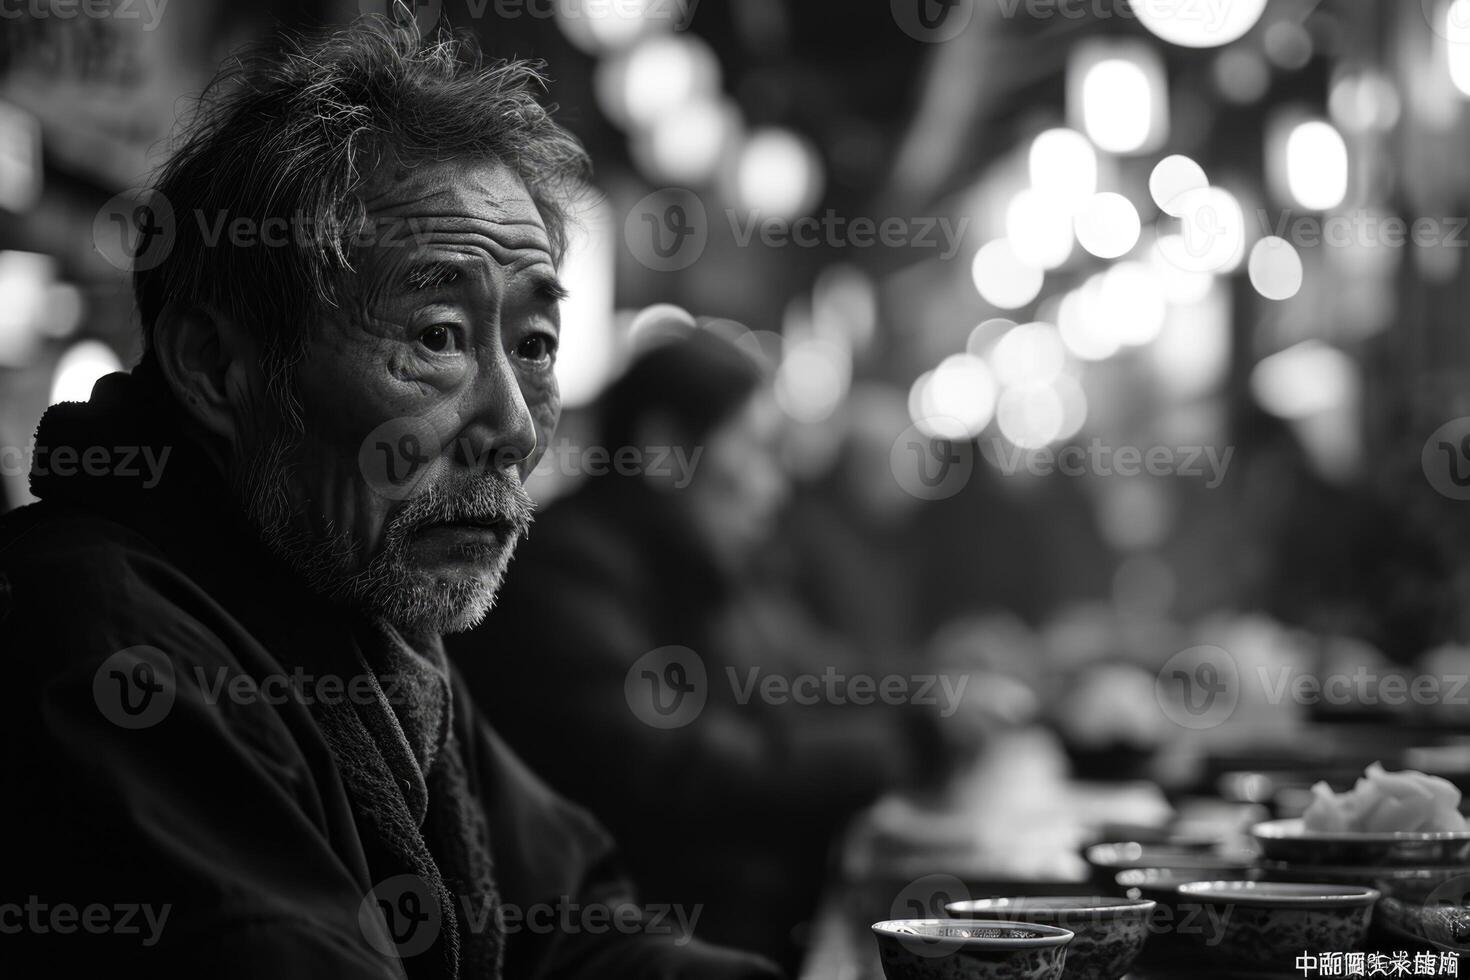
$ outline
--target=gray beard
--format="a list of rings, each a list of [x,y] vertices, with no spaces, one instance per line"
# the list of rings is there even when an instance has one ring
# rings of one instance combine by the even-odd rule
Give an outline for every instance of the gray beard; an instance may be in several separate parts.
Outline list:
[[[518,481],[493,471],[468,477],[450,487],[426,479],[387,524],[381,549],[363,563],[363,545],[349,529],[330,525],[319,529],[301,517],[293,503],[292,470],[305,441],[300,434],[289,430],[274,437],[236,464],[235,494],[266,548],[303,578],[312,591],[374,619],[386,621],[405,636],[416,637],[463,631],[478,625],[490,611],[515,548],[531,522],[534,503]],[[465,559],[490,573],[476,578],[443,578],[416,566],[409,547],[413,534],[424,526],[456,518],[491,515],[506,519],[512,529],[497,546],[476,545],[466,549]]]

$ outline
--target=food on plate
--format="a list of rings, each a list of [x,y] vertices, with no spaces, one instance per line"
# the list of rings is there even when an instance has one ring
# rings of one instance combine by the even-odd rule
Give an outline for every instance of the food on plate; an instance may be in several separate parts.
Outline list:
[[[1334,793],[1326,782],[1318,782],[1312,787],[1313,801],[1303,815],[1303,827],[1309,832],[1429,832],[1462,831],[1470,828],[1459,809],[1461,794],[1459,789],[1445,779],[1415,771],[1389,773],[1377,761],[1367,767],[1364,777],[1358,779],[1353,789],[1342,794]]]

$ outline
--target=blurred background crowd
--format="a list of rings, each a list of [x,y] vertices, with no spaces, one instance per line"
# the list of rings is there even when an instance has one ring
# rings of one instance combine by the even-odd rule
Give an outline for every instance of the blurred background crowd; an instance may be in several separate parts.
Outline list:
[[[1464,330],[1470,227],[1470,0],[419,0],[398,13],[475,32],[490,54],[545,59],[560,118],[586,145],[597,168],[572,235],[558,372],[567,411],[531,486],[542,513],[489,623],[450,646],[493,722],[541,775],[609,823],[653,896],[707,904],[709,938],[759,946],[792,963],[835,836],[858,807],[895,787],[922,801],[1008,728],[1045,728],[1082,778],[1151,780],[1172,792],[1209,784],[1211,749],[1250,753],[1287,740],[1357,763],[1365,731],[1453,751],[1417,757],[1453,771],[1470,727],[1470,694],[1444,696],[1469,669],[1465,500],[1470,499],[1470,334]],[[137,359],[124,221],[186,102],[231,50],[283,28],[313,28],[388,9],[384,0],[0,2],[0,501],[26,503],[31,432],[47,404],[85,397],[96,379]],[[740,689],[754,675],[969,676],[962,707],[947,714],[915,705],[794,704]],[[699,718],[662,726],[638,710],[639,659],[674,646],[692,652],[705,675]],[[1232,686],[1229,717],[1194,727],[1163,709],[1160,681],[1175,676]],[[1282,695],[1263,680],[1293,674],[1369,678],[1343,698]],[[1440,678],[1436,697],[1383,697],[1383,677]],[[678,694],[692,664],[670,653],[648,667]],[[1221,680],[1211,650],[1224,650],[1235,677]]]

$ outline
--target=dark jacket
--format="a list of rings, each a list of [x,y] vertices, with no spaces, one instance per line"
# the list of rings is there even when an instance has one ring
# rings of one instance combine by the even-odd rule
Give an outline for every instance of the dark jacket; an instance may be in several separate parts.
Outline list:
[[[506,591],[481,628],[449,639],[449,651],[489,717],[554,788],[596,811],[622,843],[630,868],[652,898],[704,904],[709,938],[744,945],[791,962],[790,931],[813,910],[836,833],[855,810],[908,773],[929,719],[897,709],[763,698],[758,687],[769,677],[821,676],[829,667],[846,676],[871,667],[818,631],[775,590],[722,572],[665,494],[635,479],[610,476],[593,479],[539,516],[513,563]],[[671,645],[689,649],[702,669],[703,708],[669,727],[648,723],[643,671],[647,656]],[[493,656],[496,648],[535,649],[536,656],[511,660]]]
[[[353,661],[355,617],[314,597],[261,548],[233,514],[222,484],[172,424],[172,402],[157,383],[115,374],[100,382],[89,405],[53,409],[39,429],[40,445],[103,446],[114,464],[139,445],[169,451],[161,482],[150,488],[115,464],[107,472],[32,480],[41,501],[0,518],[0,627],[5,665],[3,867],[0,889],[0,975],[29,975],[9,968],[43,954],[50,976],[145,975],[154,977],[389,978],[418,973],[415,963],[375,952],[358,914],[391,872],[365,840],[338,766],[310,707],[292,697],[220,698],[211,685],[328,674]],[[484,723],[456,676],[452,685],[452,726],[462,750],[472,806],[482,807],[502,908],[617,906],[633,898],[615,865],[611,840],[591,817],[545,787]],[[581,928],[574,912],[570,930],[545,915],[506,927],[504,977],[767,977],[760,962],[640,928]],[[171,702],[162,718],[138,728],[119,725],[104,661],[140,644],[165,651],[172,666]],[[160,930],[151,927],[139,908],[168,912]]]

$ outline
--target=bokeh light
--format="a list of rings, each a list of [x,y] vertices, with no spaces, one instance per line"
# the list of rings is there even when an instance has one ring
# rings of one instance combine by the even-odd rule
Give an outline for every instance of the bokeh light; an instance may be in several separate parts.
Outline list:
[[[689,34],[668,35],[660,34],[646,37],[625,51],[621,51],[599,63],[595,77],[595,90],[600,105],[611,120],[627,129],[647,128],[669,113],[690,102],[713,99],[720,89],[720,69],[715,55],[706,43]]]
[[[1145,28],[1163,40],[1183,47],[1196,48],[1222,47],[1241,38],[1258,23],[1267,6],[1267,0],[1233,0],[1220,4],[1203,4],[1195,0],[1148,0],[1148,2],[1131,4],[1131,8]]]
[[[1075,233],[1078,241],[1087,252],[1099,258],[1112,259],[1125,255],[1137,245],[1141,234],[1141,220],[1137,210],[1128,198],[1113,192],[1095,194],[1078,212],[1075,221]]]
[[[1056,328],[1049,324],[1038,322],[1016,327],[1003,336],[994,346],[988,360],[996,380],[1004,386],[1016,386],[1037,383],[1048,383],[1060,375],[1066,363],[1066,349]]]
[[[1187,156],[1175,154],[1165,157],[1156,165],[1151,174],[1149,184],[1151,197],[1162,212],[1175,217],[1181,217],[1180,210],[1176,203],[1188,192],[1201,190],[1209,186],[1206,173],[1196,161]]]
[[[1095,194],[1098,186],[1098,159],[1093,146],[1083,134],[1068,128],[1055,128],[1040,133],[1031,144],[1028,162],[1031,187],[1037,192],[1070,208],[1082,204]]]
[[[1254,368],[1250,381],[1253,394],[1263,408],[1276,416],[1291,420],[1307,419],[1352,403],[1359,386],[1357,367],[1347,353],[1316,340],[1300,343],[1263,359]]]
[[[996,308],[1006,310],[1019,309],[1032,303],[1040,293],[1044,283],[1044,274],[1042,270],[1021,260],[1006,239],[1000,239],[987,243],[978,251],[972,264],[972,276],[974,284],[981,297]]]
[[[741,208],[765,218],[787,219],[801,215],[811,209],[821,197],[824,185],[821,161],[814,147],[804,138],[788,130],[777,128],[769,128],[755,131],[742,148],[737,165],[736,192]]]
[[[1349,162],[1347,147],[1340,133],[1329,123],[1318,119],[1298,124],[1286,139],[1287,180],[1292,197],[1304,208],[1320,211],[1330,210],[1343,203],[1348,190]]]
[[[74,401],[86,401],[90,396],[94,384],[105,375],[122,370],[122,364],[116,352],[109,345],[97,340],[82,340],[73,345],[62,354],[55,368],[50,395],[51,404]]]
[[[1292,298],[1301,290],[1304,278],[1303,263],[1297,250],[1287,240],[1270,235],[1256,243],[1251,252],[1248,265],[1250,281],[1259,294],[1269,300],[1282,301]]]

